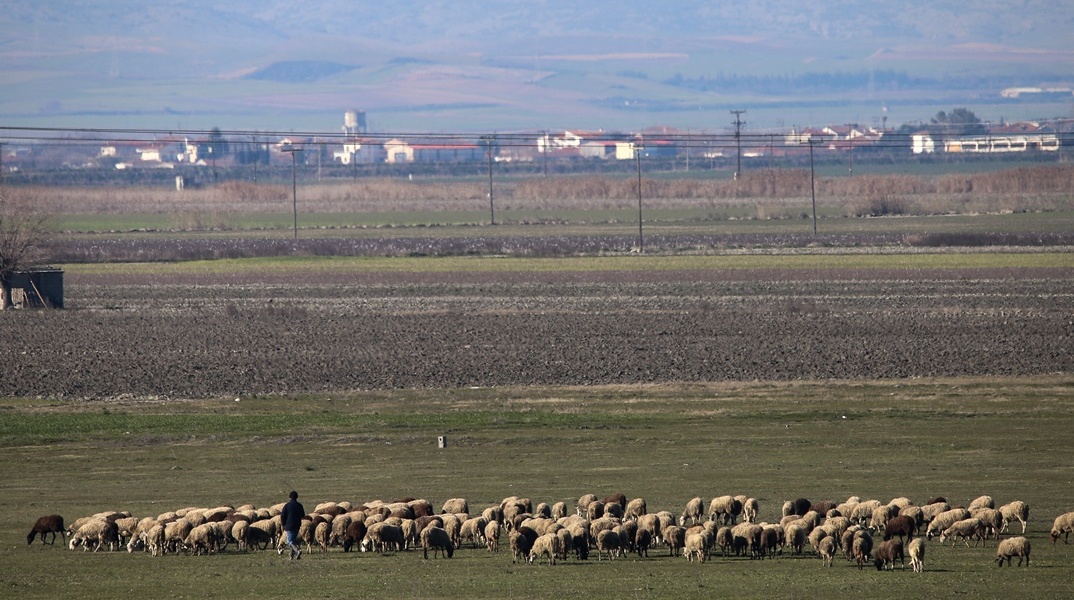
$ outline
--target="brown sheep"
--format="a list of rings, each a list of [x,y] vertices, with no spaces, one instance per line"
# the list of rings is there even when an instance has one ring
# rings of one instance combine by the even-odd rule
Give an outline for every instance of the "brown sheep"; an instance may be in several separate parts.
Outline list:
[[[877,547],[874,553],[874,562],[878,571],[883,570],[886,566],[889,570],[893,570],[895,561],[900,561],[905,568],[904,549],[903,542],[899,539],[889,539],[880,543]]]
[[[905,535],[907,541],[913,537],[917,529],[917,523],[913,517],[906,515],[901,515],[889,518],[885,525],[883,539],[886,541],[898,536],[901,540]]]
[[[63,517],[56,514],[39,517],[35,523],[27,537],[27,541],[28,545],[32,543],[36,536],[40,535],[41,542],[45,543],[46,534],[51,533],[52,537],[49,543],[54,544],[56,534],[60,533],[66,545],[66,532],[64,525]]]

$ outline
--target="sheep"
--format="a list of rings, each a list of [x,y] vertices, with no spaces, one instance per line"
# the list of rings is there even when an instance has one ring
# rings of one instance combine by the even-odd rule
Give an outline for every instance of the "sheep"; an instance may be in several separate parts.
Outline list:
[[[512,553],[512,562],[516,563],[520,560],[524,561],[528,559],[532,543],[527,536],[518,531],[513,531],[509,533],[509,543]]]
[[[327,553],[331,534],[331,526],[327,521],[322,521],[316,525],[314,532],[314,538],[319,548],[322,553]]]
[[[925,546],[925,542],[923,538],[918,538],[911,539],[907,545],[906,550],[910,557],[912,570],[915,572],[923,572],[924,568]]]
[[[579,516],[586,516],[590,505],[598,500],[597,495],[590,493],[579,497],[576,507],[576,514]]]
[[[695,497],[688,501],[680,517],[679,521],[685,525],[687,518],[690,518],[693,524],[700,522],[704,513],[704,503],[701,497]]]
[[[1011,560],[1015,555],[1019,558],[1018,566],[1022,566],[1022,561],[1024,556],[1026,566],[1029,566],[1031,547],[1029,540],[1023,536],[1019,536],[1005,539],[997,546],[996,559],[997,565],[1002,567],[1005,559],[1008,566],[1011,566]]]
[[[995,508],[995,503],[991,496],[986,495],[982,495],[971,502],[968,509],[972,513],[975,509],[982,508]]]
[[[871,535],[855,535],[852,542],[851,551],[860,571],[863,569],[865,562],[867,562],[872,551],[872,547],[873,543]]]
[[[499,552],[499,540],[501,528],[500,523],[494,520],[488,522],[485,527],[483,534],[486,547],[489,552]]]
[[[455,547],[448,533],[444,529],[434,526],[430,526],[422,530],[420,534],[420,540],[423,551],[423,559],[428,559],[428,550],[433,548],[433,555],[435,559],[438,550],[441,555],[452,559]]]
[[[561,560],[566,560],[568,556],[568,552],[575,546],[572,533],[569,528],[564,527],[560,527],[555,529],[550,529],[549,533],[556,536],[558,539],[557,551]]]
[[[461,531],[462,521],[454,514],[442,514],[441,517],[443,523],[443,527],[448,533],[456,547],[460,546],[461,540]]]
[[[621,543],[618,532],[610,530],[601,530],[596,537],[596,546],[598,553],[598,561],[601,560],[602,553],[607,552],[610,559],[614,559],[620,555]]]
[[[165,526],[161,524],[156,524],[145,533],[145,543],[152,556],[163,556],[165,549]]]
[[[470,540],[473,548],[485,545],[483,537],[485,527],[489,522],[482,517],[474,517],[463,522],[460,529],[459,537],[460,541],[465,540]]]
[[[791,505],[791,512],[787,514],[794,514],[800,516],[805,515],[810,509],[812,505],[811,501],[805,498],[797,498],[789,502]]]
[[[912,518],[915,524],[915,530],[920,528],[925,524],[923,509],[917,506],[908,506],[899,510],[898,516],[906,516]]]
[[[231,535],[235,540],[240,551],[244,551],[248,549],[249,539],[249,531],[250,527],[247,521],[240,520],[234,523],[231,530]]]
[[[650,531],[646,529],[638,529],[635,536],[635,549],[639,557],[648,557],[648,550],[652,543],[652,535]]]
[[[329,541],[329,545],[341,545],[344,538],[345,538],[347,529],[350,525],[354,518],[348,514],[344,514],[336,517],[331,524],[331,532]]]
[[[583,516],[585,516],[588,520],[593,521],[602,518],[604,515],[604,504],[599,501],[593,501],[587,506],[586,511]]]
[[[836,509],[837,504],[829,500],[825,500],[821,501],[817,501],[812,503],[809,509],[810,511],[814,511],[821,515],[827,515],[832,510]]]
[[[88,551],[91,542],[94,546],[94,553],[107,543],[111,551],[119,547],[118,528],[113,521],[102,519],[92,519],[80,527],[72,536],[69,543],[69,549],[73,550],[82,544],[84,551]]]
[[[889,519],[893,518],[898,513],[899,507],[888,504],[888,505],[880,506],[874,509],[870,517],[869,527],[875,530],[882,530],[885,526]]]
[[[893,570],[895,561],[898,560],[905,566],[903,543],[901,539],[889,539],[880,543],[877,547],[874,553],[874,563],[878,571],[883,570],[886,566],[889,570]]]
[[[1003,526],[1003,516],[999,510],[988,508],[984,508],[973,511],[972,516],[980,521],[984,529],[982,533],[982,538],[993,537],[998,540]]]
[[[613,530],[620,535],[621,545],[621,549],[623,553],[629,553],[635,551],[634,542],[638,529],[636,522],[632,521],[625,521]]]
[[[567,508],[566,503],[561,501],[553,504],[551,508],[551,515],[553,519],[558,519],[563,518],[567,516]]]
[[[40,535],[41,542],[45,544],[46,534],[52,533],[50,545],[54,544],[56,534],[60,533],[65,545],[67,541],[67,534],[62,516],[57,514],[52,514],[38,518],[27,537],[27,541],[28,545],[32,544],[36,536]]]
[[[686,539],[683,549],[684,556],[691,562],[696,557],[700,563],[704,563],[707,557],[706,544],[706,540],[703,534],[698,533],[689,535]]]
[[[759,511],[759,503],[757,499],[751,497],[742,503],[742,513],[744,521],[751,523],[756,521]]]
[[[1016,520],[1020,522],[1022,527],[1022,533],[1024,534],[1026,530],[1029,513],[1029,505],[1022,501],[1016,500],[1004,505],[999,508],[1002,518],[1002,523],[1001,532],[1008,532],[1010,523]]]
[[[817,550],[819,556],[827,567],[832,567],[836,550],[836,543],[835,538],[828,536],[820,540]]]
[[[823,540],[827,538],[834,538],[832,542],[838,546],[838,536],[833,535],[828,528],[821,526],[813,529],[807,536],[808,542],[815,552],[820,553],[820,545]],[[796,540],[791,536],[797,537],[797,533],[790,529],[800,530],[804,529],[798,524],[790,524],[785,530],[785,534],[788,544],[790,544],[797,554],[802,553],[795,546]]]
[[[624,493],[616,493],[608,496],[602,501],[606,506],[611,503],[619,504],[620,508],[625,510],[627,503],[627,499]]]
[[[933,503],[927,504],[921,507],[922,514],[924,523],[929,523],[936,517],[944,512],[951,510],[952,508],[947,502],[934,502]]]
[[[464,498],[453,498],[445,501],[441,510],[441,514],[469,513],[468,501]]]
[[[789,546],[790,545],[793,552],[800,555],[807,540],[812,533],[805,524],[796,521],[786,525],[783,529],[784,538]],[[819,528],[814,528],[814,531],[819,530]],[[813,544],[814,548],[817,546]]]
[[[943,544],[948,537],[952,538],[952,546],[954,546],[960,538],[964,540],[967,547],[971,538],[975,539],[975,547],[983,536],[985,527],[979,519],[971,517],[956,522],[944,530],[940,536],[940,543]]]
[[[966,519],[970,517],[969,511],[964,508],[953,508],[937,515],[930,521],[926,531],[926,538],[931,539],[935,536],[941,534],[947,528],[959,521]]]
[[[669,547],[669,556],[674,556],[685,544],[685,530],[679,526],[671,525],[662,530],[662,536],[664,543]]]
[[[723,524],[733,523],[736,521],[735,516],[742,510],[739,504],[739,510],[735,510],[736,502],[733,497],[729,495],[716,497],[711,500],[709,507],[709,520],[715,521],[721,517]]]
[[[555,565],[557,556],[560,552],[560,538],[553,533],[548,533],[538,537],[531,547],[528,559],[530,563],[540,560],[541,557],[547,556],[550,565]]]
[[[1056,518],[1050,531],[1049,537],[1052,544],[1055,544],[1061,536],[1064,538],[1064,543],[1069,544],[1069,535],[1074,529],[1074,512],[1069,512],[1061,515]]]
[[[761,550],[762,535],[764,527],[758,524],[747,523],[743,523],[732,527],[732,535],[736,538],[742,538],[745,542],[745,547],[748,551],[751,558],[760,558]]]
[[[783,503],[782,507],[781,512],[782,517],[790,516],[795,514],[795,509],[793,501],[788,500]]]
[[[881,506],[880,502],[877,500],[868,500],[857,504],[850,516],[851,520],[863,525],[867,524],[872,518],[874,511]]]
[[[551,506],[544,502],[540,502],[542,503],[537,504],[533,511],[533,513],[535,516],[547,518],[552,518],[552,513]]]
[[[361,549],[366,552],[371,550],[382,553],[386,551],[401,550],[403,546],[403,537],[402,528],[386,522],[381,522],[370,526],[367,530],[366,535],[361,544]]]
[[[624,518],[625,514],[624,508],[618,502],[608,502],[604,504],[603,513],[604,515],[614,517],[618,519]]]
[[[212,553],[217,545],[216,534],[217,536],[216,528],[208,523],[203,523],[191,529],[191,530],[183,541],[183,549],[187,552],[191,552],[195,555]]]
[[[718,528],[715,535],[714,542],[715,546],[720,548],[724,556],[728,556],[733,546],[733,541],[732,528],[728,526],[723,526]]]
[[[780,547],[783,531],[783,529],[775,525],[761,526],[759,550],[756,554],[763,559],[766,555],[771,558],[775,555],[776,548]]]
[[[887,541],[897,536],[901,539],[905,536],[907,540],[912,539],[916,531],[917,524],[914,518],[907,515],[899,515],[891,518],[885,523],[883,540]]]
[[[624,519],[636,520],[641,516],[647,514],[647,502],[642,498],[634,498],[628,502],[624,510]]]

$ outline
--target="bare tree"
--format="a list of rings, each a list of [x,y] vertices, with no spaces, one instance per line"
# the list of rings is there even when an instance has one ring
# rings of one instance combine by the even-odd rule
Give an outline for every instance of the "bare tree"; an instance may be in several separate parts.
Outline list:
[[[16,271],[38,264],[46,259],[46,246],[49,239],[48,216],[32,207],[28,202],[12,200],[4,190],[0,189],[0,310],[11,308],[12,302],[11,275]]]

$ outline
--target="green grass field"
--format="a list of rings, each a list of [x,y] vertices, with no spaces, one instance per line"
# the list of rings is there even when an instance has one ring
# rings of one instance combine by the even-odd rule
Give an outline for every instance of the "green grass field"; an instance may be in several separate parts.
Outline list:
[[[1073,509],[1069,463],[1074,453],[1074,379],[1056,376],[1020,379],[975,379],[872,382],[755,383],[556,388],[423,390],[183,401],[124,400],[95,402],[8,398],[0,400],[0,441],[5,453],[0,585],[6,597],[147,597],[161,594],[220,598],[348,596],[361,598],[734,597],[1065,597],[1074,573],[1074,546],[1047,544],[1047,532],[1054,516]],[[144,516],[188,506],[251,503],[264,507],[282,501],[291,487],[299,490],[308,510],[319,502],[424,497],[437,506],[449,497],[467,497],[473,511],[512,495],[570,504],[585,492],[646,497],[650,510],[679,512],[690,497],[743,493],[760,499],[762,520],[777,521],[782,501],[796,497],[842,500],[851,495],[886,500],[905,495],[918,502],[943,494],[955,505],[987,493],[1001,504],[1018,498],[1029,503],[1033,566],[998,570],[993,562],[994,542],[984,548],[928,546],[925,573],[860,571],[840,559],[828,570],[810,553],[762,561],[717,557],[702,565],[655,551],[647,558],[563,563],[554,567],[511,564],[510,554],[463,548],[451,560],[423,560],[419,551],[387,555],[328,553],[289,563],[272,552],[243,554],[233,549],[208,557],[83,552],[22,542],[34,518],[60,512],[67,520],[113,508]],[[440,435],[448,436],[448,448],[436,448]]]

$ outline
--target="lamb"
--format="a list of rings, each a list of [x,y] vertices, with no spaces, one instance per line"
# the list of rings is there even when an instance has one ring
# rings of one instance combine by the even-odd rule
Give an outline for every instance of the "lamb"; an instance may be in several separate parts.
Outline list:
[[[103,545],[108,544],[111,551],[119,547],[118,526],[112,521],[101,519],[93,519],[80,527],[71,538],[68,547],[72,550],[82,544],[84,551],[88,551],[90,544],[94,543],[94,552],[98,551]]]
[[[541,557],[547,556],[550,565],[555,565],[557,556],[560,552],[560,538],[552,532],[539,536],[532,546],[529,555],[529,562],[539,561]]]
[[[693,524],[700,522],[704,513],[704,503],[701,497],[696,497],[688,501],[680,517],[680,522],[685,525],[687,518],[690,518]]]
[[[27,541],[28,545],[32,544],[36,536],[40,535],[41,542],[45,543],[46,534],[52,533],[50,544],[54,544],[56,534],[60,533],[65,544],[67,540],[67,533],[64,527],[63,516],[56,514],[39,517],[35,523],[27,537]]]
[[[698,533],[689,535],[686,539],[682,554],[691,562],[697,557],[699,562],[704,563],[707,557],[706,538],[703,534]]]
[[[620,550],[622,545],[618,533],[611,530],[601,530],[596,537],[596,547],[598,551],[598,561],[601,560],[602,553],[607,552],[610,559],[614,559],[622,554]]]
[[[420,534],[420,539],[423,551],[423,558],[428,560],[428,550],[433,548],[433,555],[435,559],[438,550],[442,556],[452,559],[455,547],[448,533],[444,529],[434,526],[430,526],[422,530]]]
[[[1052,544],[1056,543],[1058,539],[1062,536],[1065,544],[1069,544],[1069,535],[1074,529],[1074,512],[1069,512],[1061,515],[1056,518],[1050,531],[1049,537]]]
[[[1022,501],[1016,500],[1004,505],[999,508],[1002,518],[1002,525],[1001,532],[1008,532],[1010,523],[1017,519],[1021,523],[1023,535],[1025,533],[1029,514],[1029,505]]]
[[[983,538],[985,530],[984,524],[978,519],[974,517],[972,517],[958,521],[947,528],[940,534],[940,543],[943,544],[948,537],[952,538],[953,547],[959,538],[964,539],[968,548],[970,539],[975,538],[978,542]]]
[[[1029,540],[1023,536],[1004,539],[997,547],[996,560],[998,566],[1002,567],[1005,559],[1008,566],[1011,566],[1011,560],[1015,555],[1019,558],[1018,566],[1022,566],[1022,561],[1024,556],[1026,566],[1029,566],[1031,547]]]
[[[903,542],[899,539],[889,539],[880,543],[877,547],[874,553],[874,563],[878,571],[883,570],[886,566],[889,570],[893,570],[895,561],[898,560],[905,566]]]
[[[836,550],[836,542],[834,537],[828,536],[821,539],[817,549],[819,555],[828,568],[832,567]]]
[[[906,550],[910,557],[911,565],[914,572],[923,572],[924,567],[925,547],[925,540],[919,537],[911,540],[907,545]]]

